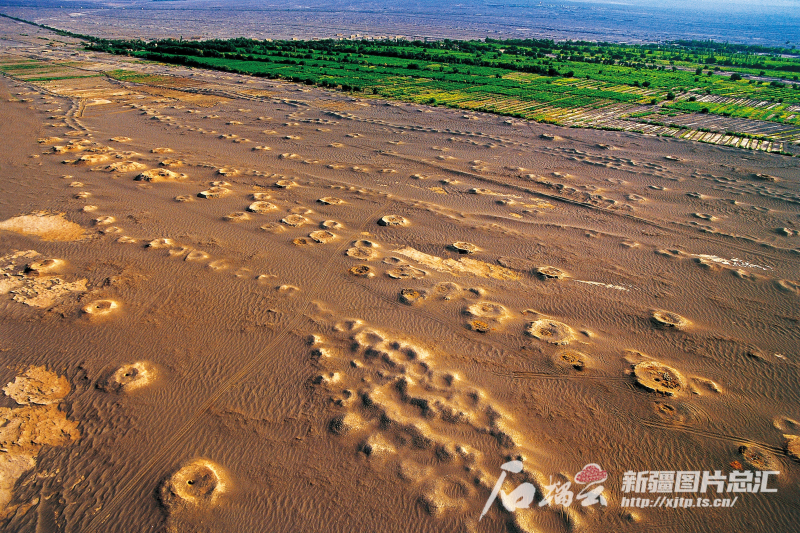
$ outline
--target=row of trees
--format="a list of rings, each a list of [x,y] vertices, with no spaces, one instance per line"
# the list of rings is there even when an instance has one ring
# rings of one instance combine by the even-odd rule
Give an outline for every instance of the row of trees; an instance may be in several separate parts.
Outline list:
[[[363,45],[372,44],[368,49],[364,47],[342,46],[339,41],[307,41],[298,46],[296,41],[260,41],[240,38],[231,40],[187,41],[168,39],[148,42],[140,41],[99,39],[88,45],[87,49],[116,54],[129,55],[137,53],[149,58],[179,56],[188,58],[195,57],[215,57],[239,60],[256,61],[270,61],[286,64],[304,64],[305,59],[320,58],[308,52],[314,51],[321,55],[335,56],[336,61],[359,64],[364,62],[359,57],[366,51],[370,56],[389,57],[412,61],[424,61],[468,66],[497,68],[549,76],[559,76],[563,75],[551,64],[523,64],[515,62],[484,59],[478,56],[466,57],[464,55],[432,54],[416,48],[411,49],[406,42],[400,46],[372,43],[365,41]],[[282,61],[266,58],[267,55],[288,58]],[[420,68],[417,63],[408,63],[408,69]]]

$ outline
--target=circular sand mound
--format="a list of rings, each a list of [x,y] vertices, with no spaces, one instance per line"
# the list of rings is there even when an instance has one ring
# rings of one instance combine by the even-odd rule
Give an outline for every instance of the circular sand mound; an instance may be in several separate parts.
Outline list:
[[[336,237],[336,235],[328,231],[324,230],[317,230],[309,234],[309,237],[318,243],[324,244],[333,241]]]
[[[322,227],[328,229],[341,229],[345,226],[343,224],[337,221],[333,220],[325,220],[319,225]]]
[[[784,434],[785,442],[785,452],[796,460],[800,460],[800,436]]]
[[[560,141],[565,140],[561,136],[544,133],[540,134],[540,138],[547,140],[556,141]]]
[[[368,240],[357,240],[353,242],[353,246],[346,251],[346,255],[357,259],[370,260],[377,258],[379,254],[376,249],[379,245],[378,244]]]
[[[408,305],[412,305],[416,303],[421,302],[425,297],[425,293],[414,289],[406,288],[400,291],[399,299],[403,303]]]
[[[370,260],[374,259],[378,257],[378,253],[375,249],[361,246],[355,246],[350,248],[346,251],[346,255],[353,258],[363,260]]]
[[[565,345],[574,339],[574,332],[571,327],[563,323],[547,319],[543,319],[530,323],[526,331],[529,335],[552,344],[561,345]]]
[[[387,271],[386,275],[394,279],[420,279],[426,276],[427,272],[409,265],[401,265]]]
[[[107,299],[103,299],[101,300],[96,300],[88,304],[82,308],[82,311],[87,314],[95,316],[102,316],[110,314],[119,307],[119,304],[113,300]]]
[[[173,474],[164,484],[161,491],[162,499],[166,506],[171,509],[178,506],[202,507],[207,508],[216,504],[219,497],[227,488],[221,468],[212,462],[205,459],[198,459],[185,466]]]
[[[219,186],[215,186],[201,192],[196,196],[207,199],[219,198],[224,196],[228,194],[231,190],[224,187]]]
[[[155,169],[147,170],[141,173],[134,178],[137,181],[158,182],[162,181],[179,180],[187,178],[186,174],[180,174],[164,168]]]
[[[562,279],[568,276],[565,272],[557,267],[549,266],[543,266],[535,269],[536,273],[540,278],[545,279]]]
[[[480,320],[475,319],[468,322],[468,328],[479,333],[485,333],[490,332],[492,328],[486,321]]]
[[[291,214],[281,219],[281,222],[287,225],[295,227],[301,226],[310,222],[307,218],[301,215],[297,214]]]
[[[325,197],[318,199],[317,202],[326,205],[339,205],[344,203],[345,202],[341,199],[336,197]]]
[[[111,172],[118,172],[122,173],[142,170],[146,168],[144,164],[133,161],[121,161],[117,162],[113,162],[102,169]]]
[[[25,272],[31,275],[49,274],[59,270],[64,265],[64,261],[59,259],[49,258],[46,259],[35,261],[28,264],[25,269]]]
[[[330,432],[336,435],[343,435],[353,431],[359,429],[363,426],[363,421],[357,414],[349,413],[339,415],[330,420],[328,428]]]
[[[105,154],[87,154],[78,158],[76,161],[77,164],[94,164],[106,162],[110,159],[110,156]]]
[[[224,220],[231,222],[240,222],[245,221],[250,219],[250,216],[245,212],[233,212],[223,217]]]
[[[455,251],[456,251],[460,254],[470,254],[474,253],[478,251],[478,247],[472,243],[459,241],[452,244],[448,247]]]
[[[758,470],[778,470],[776,460],[769,452],[757,446],[751,445],[743,445],[738,448],[739,453],[747,464]]]
[[[158,238],[160,239],[155,239],[151,241],[147,244],[147,247],[156,249],[163,248],[168,248],[174,246],[175,244],[174,240],[170,238]]]
[[[409,224],[408,220],[401,216],[397,215],[387,215],[378,220],[378,224],[382,226],[406,226]]]
[[[255,213],[262,214],[278,209],[276,205],[266,201],[256,201],[248,206],[248,211]]]
[[[239,171],[237,169],[228,167],[222,167],[217,170],[217,174],[224,176],[234,176],[239,174]]]
[[[510,314],[506,308],[501,304],[489,302],[480,302],[467,306],[464,310],[464,314],[474,317],[490,319],[500,321],[504,320],[510,317]]]
[[[462,290],[460,286],[455,283],[451,282],[443,282],[438,284],[433,288],[432,292],[435,297],[444,300],[448,301],[453,299],[457,297]]]
[[[198,250],[193,250],[187,254],[185,260],[188,261],[204,261],[209,259],[210,255],[204,251]]]
[[[670,367],[654,361],[647,361],[637,364],[634,368],[634,374],[638,384],[648,390],[669,395],[674,395],[682,391],[685,387],[685,381],[681,374],[676,370]]]
[[[359,450],[369,457],[385,457],[393,455],[396,453],[394,446],[389,442],[379,433],[374,433],[359,445]]]
[[[150,384],[155,379],[155,371],[149,363],[145,362],[135,362],[130,364],[124,365],[115,371],[108,380],[104,388],[108,391],[118,392],[119,391],[129,392]]]
[[[662,310],[653,310],[651,317],[651,321],[656,325],[667,328],[682,329],[690,324],[689,320],[675,313]]]
[[[270,222],[260,226],[261,230],[276,234],[286,231],[285,228],[276,222]]]
[[[359,277],[374,277],[374,271],[370,266],[366,265],[357,265],[350,268],[349,271],[350,274]]]
[[[111,216],[102,216],[95,219],[94,220],[94,224],[97,225],[107,225],[112,224],[116,221],[115,217]]]
[[[589,358],[584,354],[575,350],[566,350],[556,355],[556,362],[565,365],[569,366],[576,370],[583,370],[586,366]]]

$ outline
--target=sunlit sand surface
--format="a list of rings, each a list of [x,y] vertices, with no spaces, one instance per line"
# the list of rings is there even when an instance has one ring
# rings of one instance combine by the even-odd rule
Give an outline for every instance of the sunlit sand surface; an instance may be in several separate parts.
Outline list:
[[[263,79],[95,55],[81,57],[81,66],[97,76],[36,83],[0,77],[0,344],[4,398],[0,411],[0,527],[5,531],[205,531],[634,532],[667,527],[675,531],[793,531],[800,516],[796,503],[800,472],[800,373],[797,358],[800,341],[800,175],[796,158],[642,135],[508,122],[505,117],[364,98]],[[776,493],[742,495],[733,510],[622,508],[621,475],[628,470],[735,470],[779,470],[769,481]],[[540,491],[554,479],[565,481],[591,462],[608,472],[607,507],[537,505],[511,513],[497,503],[477,522],[505,461],[524,462],[505,492],[527,480]],[[100,72],[122,67],[189,80],[168,88],[111,80]],[[25,52],[0,44],[0,62],[43,53],[47,42],[21,36],[16,25],[3,18],[0,33],[23,41]],[[72,57],[56,47],[54,61]]]

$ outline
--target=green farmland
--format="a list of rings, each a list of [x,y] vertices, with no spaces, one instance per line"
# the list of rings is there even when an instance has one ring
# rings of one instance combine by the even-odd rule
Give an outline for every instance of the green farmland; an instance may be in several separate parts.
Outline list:
[[[341,40],[281,41],[243,39],[197,41],[172,39],[154,41],[105,39],[59,32],[86,40],[86,49],[141,59],[288,81],[353,93],[363,97],[376,97],[505,115],[517,118],[570,126],[636,131],[667,136],[678,136],[730,145],[751,147],[755,138],[759,149],[787,153],[800,153],[800,58],[795,50],[748,45],[733,45],[704,41],[678,41],[669,43],[633,45],[574,41],[556,42],[547,39],[465,41]],[[112,72],[108,75],[122,81],[160,85],[156,79],[140,79],[130,73]],[[726,133],[724,138],[711,133]]]
[[[587,43],[554,43],[550,41],[443,41],[434,43],[351,41],[258,41],[238,39],[226,41],[99,41],[90,45],[90,49],[166,62],[286,80],[395,99],[505,114],[529,119],[559,121],[562,109],[597,109],[616,104],[629,104],[675,106],[676,110],[694,110],[677,104],[692,96],[705,95],[779,102],[785,108],[800,103],[800,86],[793,83],[800,71],[800,59],[756,55],[752,52],[730,53],[717,57],[699,45],[630,46]],[[791,113],[760,114],[758,118],[800,125],[800,117]],[[754,80],[760,72],[775,79],[771,81]],[[734,113],[733,109],[719,109],[720,113]],[[709,108],[708,112],[715,113],[718,107]]]

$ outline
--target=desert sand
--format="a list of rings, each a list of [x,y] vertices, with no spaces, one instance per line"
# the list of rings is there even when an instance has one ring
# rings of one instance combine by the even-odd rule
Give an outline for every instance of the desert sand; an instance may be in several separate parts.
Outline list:
[[[665,528],[675,531],[794,531],[798,511],[800,411],[800,174],[796,158],[635,134],[507,123],[502,117],[369,99],[268,80],[125,61],[98,55],[81,64],[84,69],[139,68],[186,80],[181,89],[113,82],[102,76],[37,83],[0,77],[0,385],[5,386],[0,415],[0,529],[7,531],[129,532],[133,531],[634,532]],[[625,471],[733,470],[736,466],[780,471],[770,482],[776,493],[742,495],[734,509],[631,509],[620,506]],[[510,513],[497,502],[477,521],[503,464],[516,459],[524,464],[504,490],[529,481],[541,492],[553,480],[569,480],[589,462],[607,471],[606,506],[538,506]],[[0,62],[41,53],[45,46],[3,19],[0,29],[7,38]]]

